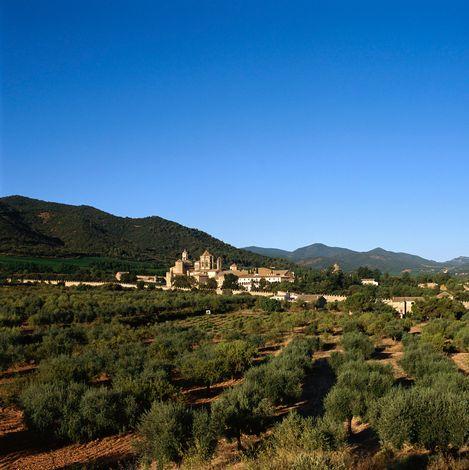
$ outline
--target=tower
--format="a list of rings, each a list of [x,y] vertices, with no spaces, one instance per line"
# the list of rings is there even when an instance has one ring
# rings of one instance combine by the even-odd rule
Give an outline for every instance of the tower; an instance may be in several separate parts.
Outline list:
[[[203,270],[210,270],[214,268],[214,259],[213,255],[208,252],[208,250],[205,250],[203,254],[200,257],[200,269]]]
[[[216,265],[216,269],[219,271],[223,270],[222,269],[222,259],[223,258],[219,257],[217,259]]]
[[[188,259],[188,253],[186,249],[184,249],[184,251],[182,253],[182,261],[187,261]]]

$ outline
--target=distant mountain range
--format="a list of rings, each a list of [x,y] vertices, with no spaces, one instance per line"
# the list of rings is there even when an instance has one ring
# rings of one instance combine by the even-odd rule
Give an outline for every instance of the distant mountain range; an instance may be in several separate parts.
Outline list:
[[[411,254],[388,251],[381,248],[376,248],[366,252],[360,252],[338,247],[331,247],[320,243],[316,243],[291,251],[274,248],[265,248],[254,246],[245,247],[244,249],[265,256],[283,258],[303,266],[319,269],[325,268],[336,263],[345,271],[352,271],[361,266],[367,266],[373,269],[378,269],[383,272],[398,273],[405,270],[418,271],[428,271],[433,272],[447,270],[451,272],[469,272],[469,257],[462,256],[443,263],[430,260]]]
[[[203,232],[156,216],[141,218],[118,217],[89,206],[76,206],[44,201],[18,196],[0,198],[0,253],[10,255],[55,257],[102,256],[122,259],[143,260],[153,260],[161,266],[169,266],[180,256],[183,249],[187,249],[192,257],[197,257],[207,248],[216,256],[222,256],[226,263],[236,262],[242,265],[253,266],[286,266],[292,263],[276,260],[234,247]]]
[[[343,248],[331,247],[321,244],[314,244],[292,251],[252,246],[240,249],[219,240],[204,232],[155,216],[140,218],[119,217],[88,206],[77,206],[43,201],[20,196],[0,197],[0,253],[10,255],[57,257],[88,256],[102,256],[133,260],[152,260],[160,266],[169,266],[180,255],[183,249],[187,249],[192,257],[197,257],[207,248],[216,256],[223,256],[225,263],[235,262],[247,266],[266,266],[289,267],[294,264],[319,269],[338,263],[344,271],[352,271],[363,265],[386,272],[397,273],[407,269],[414,271],[440,271],[446,269],[452,272],[469,272],[469,257],[462,256],[444,263],[437,262],[406,253],[396,253],[379,248],[366,252],[359,252]]]

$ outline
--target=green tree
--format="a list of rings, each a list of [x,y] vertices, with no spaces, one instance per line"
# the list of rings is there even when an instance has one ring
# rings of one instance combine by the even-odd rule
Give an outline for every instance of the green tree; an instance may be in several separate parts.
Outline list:
[[[189,409],[179,402],[155,402],[147,413],[142,417],[138,430],[141,437],[139,445],[139,450],[145,462],[150,463],[154,460],[161,469],[166,465],[172,462],[180,462],[184,454],[190,446],[192,430],[192,415]]]
[[[195,283],[195,279],[189,276],[179,275],[181,276],[176,276],[173,283],[173,286],[177,288],[191,288],[193,287]]]
[[[223,393],[219,399],[213,403],[212,408],[213,417],[217,427],[223,436],[229,439],[236,439],[238,447],[238,449],[242,449],[241,437],[243,433],[258,433],[264,429],[267,420],[271,414],[272,410],[272,404],[264,395],[264,391],[259,384],[249,381],[240,386],[234,387]]]
[[[373,353],[375,349],[373,344],[366,334],[356,331],[352,331],[344,334],[342,338],[341,343],[346,353],[356,358],[361,358],[368,359]]]
[[[314,305],[316,309],[320,309],[321,310],[325,308],[327,304],[327,300],[322,296],[319,296],[317,300],[316,300]]]
[[[372,422],[383,442],[396,448],[400,449],[406,444],[422,446],[428,449],[455,447],[459,448],[466,444],[469,436],[469,393],[465,392],[453,393],[449,392],[443,393],[438,390],[414,386],[410,389],[397,389],[382,398],[377,404]]]
[[[207,281],[202,287],[209,290],[216,290],[218,286],[218,285],[215,279],[211,278],[207,280]]]
[[[279,312],[283,310],[281,302],[275,299],[273,299],[266,297],[259,297],[256,302],[257,306],[264,311],[269,313],[274,312]]]
[[[392,370],[389,366],[384,367],[377,364],[369,364],[363,361],[353,361],[342,363],[339,367],[339,371],[336,384],[326,397],[325,402],[326,413],[338,421],[347,423],[347,433],[351,434],[352,430],[351,423],[354,416],[367,418],[370,407],[375,400],[383,396],[389,391],[394,382]]]
[[[229,273],[224,276],[223,284],[222,285],[222,289],[228,289],[235,290],[239,288],[238,283],[238,276],[237,276],[232,273]]]

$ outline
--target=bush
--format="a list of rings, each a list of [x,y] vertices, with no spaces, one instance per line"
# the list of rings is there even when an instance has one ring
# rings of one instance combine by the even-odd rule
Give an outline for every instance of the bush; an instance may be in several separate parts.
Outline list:
[[[174,402],[155,402],[147,413],[143,417],[138,428],[141,439],[138,445],[140,451],[145,462],[150,463],[155,460],[160,468],[171,462],[180,462],[184,454],[190,446],[192,421],[192,413],[182,403]]]
[[[63,384],[53,383],[44,383],[42,384],[31,384],[23,391],[20,398],[27,424],[32,428],[44,433],[53,433],[58,434],[59,428],[59,424],[62,420],[63,416],[63,409],[67,399],[67,392],[66,388]]]
[[[469,352],[469,326],[465,326],[459,330],[456,334],[454,339],[454,343],[457,348],[460,352]]]
[[[281,302],[275,299],[264,297],[259,297],[256,302],[257,307],[264,311],[265,312],[270,313],[275,312],[279,312],[283,310]]]
[[[365,334],[358,332],[350,332],[343,335],[341,343],[346,353],[354,357],[368,359],[373,353],[375,349],[373,344],[370,340]]]
[[[134,399],[131,395],[107,389],[103,386],[98,388],[90,388],[85,392],[81,398],[77,412],[72,415],[67,415],[64,422],[68,422],[67,438],[75,442],[89,440],[124,431],[131,425],[136,416],[137,405]]]
[[[235,340],[230,342],[215,344],[207,344],[200,347],[192,352],[187,353],[180,359],[180,370],[183,377],[192,381],[210,386],[217,382],[233,377],[244,371],[249,366],[256,351],[255,346],[245,341],[239,340]]]
[[[466,443],[469,436],[469,416],[467,412],[469,408],[469,393],[441,393],[440,391],[416,386],[406,390],[402,389],[395,390],[381,399],[376,406],[372,421],[382,441],[398,449],[402,448],[406,443],[421,446],[431,450],[436,448],[461,447]]]
[[[291,412],[282,422],[275,426],[272,434],[271,445],[277,449],[285,449],[292,452],[299,451],[312,452],[310,451],[321,450],[325,451],[338,449],[345,441],[345,434],[341,428],[334,422],[327,418],[323,417],[317,419],[301,417],[297,412]]]
[[[21,402],[24,410],[26,421],[30,427],[40,432],[51,434],[62,440],[77,442],[96,438],[126,430],[135,418],[136,414],[136,403],[132,396],[102,387],[98,388],[91,388],[82,383],[56,383],[33,383],[24,390],[21,396]]]
[[[75,356],[59,355],[59,356],[41,361],[38,370],[37,380],[43,382],[61,382],[63,383],[78,382],[86,383],[90,378],[90,371],[86,369],[85,365],[79,356]]]
[[[250,370],[246,373],[245,380],[259,384],[262,388],[266,397],[273,403],[285,403],[300,397],[302,392],[301,381],[303,375],[301,371],[295,370],[290,370],[285,367],[278,367],[276,363],[271,363],[264,366],[257,367]]]
[[[443,355],[438,353],[433,346],[427,343],[411,342],[406,345],[404,357],[400,360],[400,363],[406,372],[418,380],[426,376],[435,376],[449,373],[449,374],[457,372],[457,368],[455,364]]]
[[[198,410],[193,412],[192,433],[192,445],[189,451],[190,455],[195,457],[200,460],[207,461],[213,456],[218,442],[218,434],[213,421],[211,414],[204,410]]]
[[[19,360],[22,356],[18,345],[20,341],[21,335],[20,330],[16,328],[5,328],[1,327],[0,330],[0,370],[4,370],[11,366],[15,362]]]
[[[359,416],[367,419],[370,407],[375,400],[385,395],[393,385],[394,379],[392,370],[390,366],[383,366],[376,364],[369,364],[363,361],[349,361],[341,364],[338,369],[337,382],[326,397],[325,402],[326,414],[337,422],[347,422],[347,432],[351,434],[351,421],[354,416]]]
[[[256,434],[263,430],[268,419],[272,412],[272,404],[269,399],[265,397],[264,391],[260,385],[252,381],[247,381],[240,386],[234,387],[223,393],[219,399],[213,403],[212,408],[213,417],[219,432],[229,439],[236,439],[239,449],[241,449],[241,434],[244,433]]]

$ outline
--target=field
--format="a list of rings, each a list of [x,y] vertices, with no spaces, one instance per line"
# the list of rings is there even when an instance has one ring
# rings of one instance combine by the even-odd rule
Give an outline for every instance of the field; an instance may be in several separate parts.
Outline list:
[[[45,276],[53,274],[66,278],[70,275],[77,276],[87,276],[91,279],[104,280],[113,280],[116,271],[128,271],[137,272],[141,274],[154,274],[163,275],[166,269],[160,264],[150,261],[133,261],[107,257],[89,256],[81,256],[65,258],[63,257],[35,257],[0,255],[0,270],[6,274],[14,276],[22,275],[26,276],[30,274],[35,275]]]
[[[350,316],[350,305],[317,308],[303,304],[283,304],[257,300],[250,296],[222,296],[193,292],[118,291],[107,288],[65,288],[57,286],[16,286],[0,288],[0,468],[25,469],[62,468],[144,468],[153,461],[164,467],[260,469],[385,468],[468,468],[467,456],[469,387],[468,380],[469,333],[468,316],[456,303],[432,299],[420,303],[411,316],[402,320],[386,306],[357,306]]]

